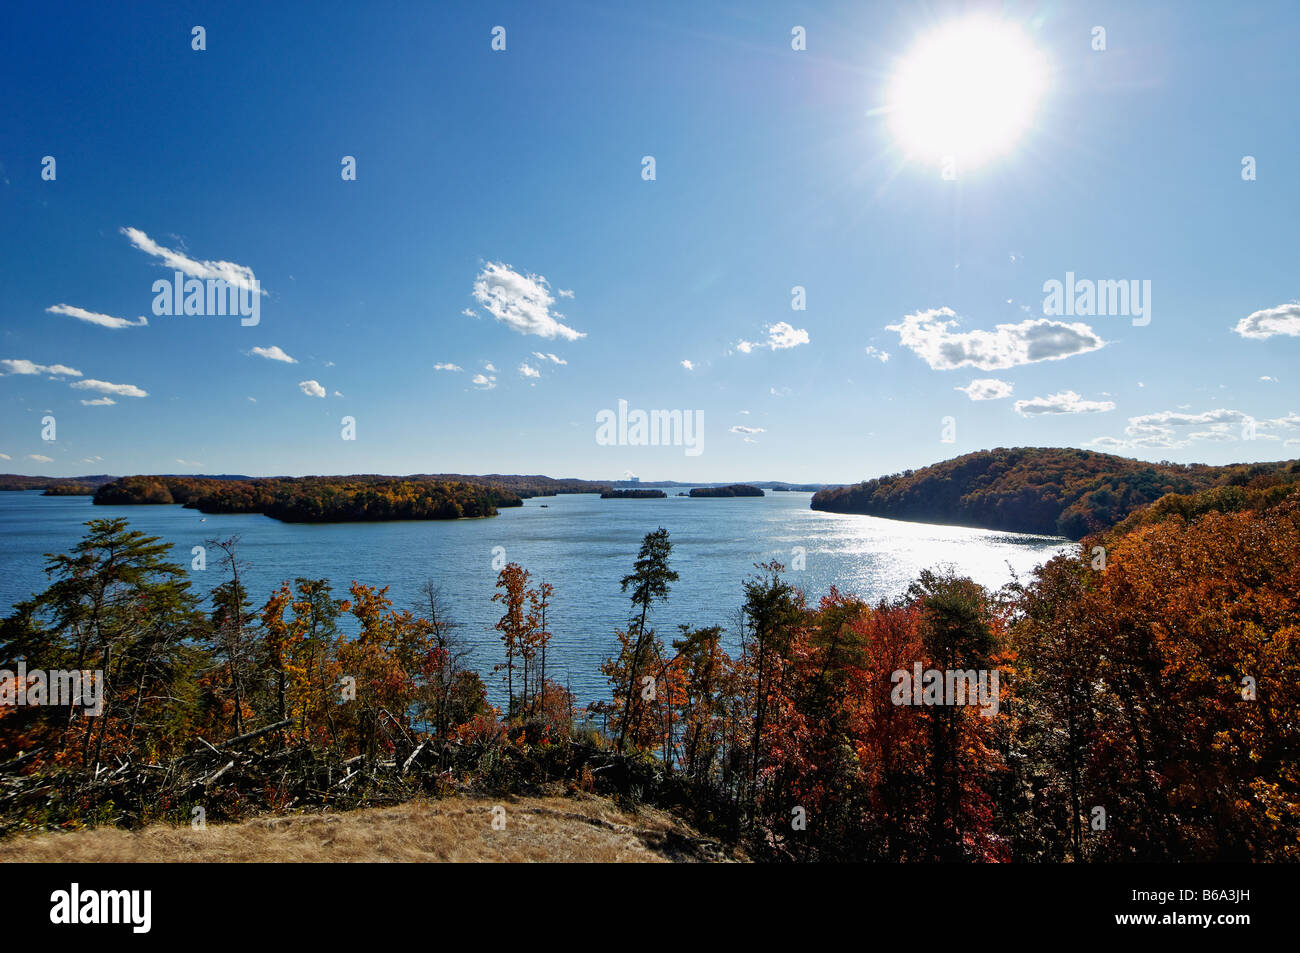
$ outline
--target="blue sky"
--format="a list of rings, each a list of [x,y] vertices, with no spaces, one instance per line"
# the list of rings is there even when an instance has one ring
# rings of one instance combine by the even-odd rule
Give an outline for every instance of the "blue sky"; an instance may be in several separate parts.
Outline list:
[[[1300,457],[1298,221],[1300,144],[1295,4],[905,4],[661,3],[648,5],[556,4],[319,4],[281,11],[260,3],[135,5],[129,12],[55,3],[7,11],[0,66],[7,94],[0,138],[0,470],[34,474],[184,472],[269,474],[457,472],[686,480],[767,479],[848,482],[995,446],[1083,446],[1154,460],[1225,462]],[[978,10],[1026,36],[1049,73],[1030,125],[1001,155],[945,178],[934,158],[907,154],[891,128],[890,82],[917,43]],[[153,284],[181,260],[199,276],[219,262],[260,282],[260,323],[246,328],[236,316],[155,315]],[[703,449],[598,444],[595,415],[623,399],[633,408],[703,411]],[[1078,279],[1150,281],[1150,324],[1115,315],[1044,316],[1045,281]],[[356,157],[356,180],[342,180],[342,157]],[[195,24],[206,28],[206,50],[190,48]],[[56,418],[56,440],[42,440],[43,417]],[[490,48],[496,25],[506,28],[506,50]],[[342,417],[354,418],[356,440],[341,439]],[[1255,157],[1256,179],[1243,180],[1242,157]],[[806,50],[792,50],[793,27],[805,28]],[[793,287],[805,288],[806,310],[792,309]],[[1106,28],[1106,50],[1092,49],[1097,25]],[[42,178],[44,156],[55,157],[55,179]]]

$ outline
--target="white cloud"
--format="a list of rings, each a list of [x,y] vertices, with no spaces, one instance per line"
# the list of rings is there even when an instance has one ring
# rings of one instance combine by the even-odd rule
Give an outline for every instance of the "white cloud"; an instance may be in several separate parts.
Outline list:
[[[1220,408],[1198,414],[1191,414],[1172,411],[1166,411],[1131,417],[1126,432],[1130,435],[1151,435],[1166,431],[1172,432],[1172,428],[1183,426],[1200,426],[1216,424],[1240,424],[1248,420],[1249,416],[1239,411]]]
[[[518,372],[525,378],[532,378],[536,379],[540,378],[540,371],[537,369],[532,367],[526,363],[521,362],[518,368]]]
[[[797,329],[786,322],[779,322],[764,328],[768,336],[766,341],[754,342],[743,340],[737,342],[736,347],[743,353],[749,353],[755,348],[768,348],[774,351],[792,348],[802,344],[807,344],[810,340],[808,332],[803,329]]]
[[[177,458],[176,463],[188,468],[200,468],[204,466],[204,463],[192,461],[187,461],[183,459]]]
[[[432,366],[435,371],[463,372],[463,368],[453,363],[436,363]]]
[[[1114,409],[1115,405],[1112,401],[1094,401],[1084,400],[1078,393],[1071,391],[1065,391],[1046,397],[1035,397],[1031,399],[1015,401],[1014,410],[1022,416],[1027,416],[1106,412]]]
[[[53,462],[53,459],[49,457],[37,454],[29,454],[27,458],[39,463],[49,463]]]
[[[80,402],[83,406],[108,406],[115,405],[116,401],[109,397],[100,398],[89,400],[82,399]]]
[[[991,379],[972,379],[969,385],[965,387],[955,387],[956,390],[966,393],[969,399],[973,401],[1002,399],[1010,396],[1013,391],[1013,385],[1002,380],[990,378]]]
[[[765,428],[753,428],[741,425],[735,425],[730,428],[730,433],[743,434],[756,434],[765,432]]]
[[[303,380],[298,385],[304,395],[320,398],[326,398],[326,390],[317,380]]]
[[[0,453],[0,459],[6,460],[10,460],[12,459],[10,455],[2,453]]]
[[[476,374],[470,382],[476,387],[483,390],[489,390],[495,388],[496,384],[494,375]]]
[[[20,375],[50,374],[57,376],[69,376],[78,377],[82,376],[82,372],[67,366],[59,364],[49,365],[42,365],[23,359],[6,359],[0,361],[0,368],[5,374]]]
[[[573,290],[567,289],[558,289],[557,294],[562,298],[566,298],[571,299],[575,296]]]
[[[692,371],[696,368],[693,362],[688,359],[684,359],[680,362],[680,366],[688,371]]]
[[[484,370],[490,374],[494,374],[498,372],[497,368],[490,362],[484,362],[483,365]]]
[[[1250,339],[1266,339],[1275,335],[1300,336],[1300,303],[1294,302],[1255,312],[1241,319],[1232,330],[1243,337]]]
[[[1085,443],[1084,446],[1090,446],[1102,450],[1113,450],[1126,449],[1130,446],[1129,442],[1121,439],[1107,436],[1101,436]]]
[[[477,312],[470,308],[462,309],[461,314],[471,318],[477,319],[481,316]]]
[[[878,349],[872,345],[865,348],[865,353],[869,356],[883,363],[889,362],[890,354]]]
[[[112,329],[146,326],[148,323],[146,317],[142,315],[135,321],[100,313],[91,312],[81,308],[64,304],[59,304],[46,309],[47,313],[57,314],[70,316],[89,323]]]
[[[1221,441],[1238,439],[1235,432],[1244,430],[1246,423],[1253,422],[1256,431],[1254,439],[1277,441],[1279,437],[1263,432],[1272,429],[1290,429],[1300,425],[1300,415],[1293,414],[1269,420],[1257,420],[1240,411],[1221,408],[1196,414],[1173,411],[1165,411],[1130,417],[1124,432],[1131,438],[1128,445],[1135,448],[1154,449],[1181,449],[1198,440]],[[1186,437],[1179,437],[1181,428],[1203,428],[1186,433]]]
[[[533,352],[534,356],[540,360],[544,361],[548,360],[558,365],[566,365],[567,361],[558,357],[554,353]]]
[[[192,259],[180,252],[161,246],[141,230],[131,227],[125,227],[120,230],[136,248],[160,259],[165,266],[193,278],[223,280],[234,287],[251,290],[260,290],[252,268],[227,261],[212,261]],[[261,294],[268,294],[263,290]]]
[[[286,363],[295,364],[299,362],[290,356],[278,346],[273,345],[269,347],[264,347],[256,346],[251,349],[250,354],[272,360]]]
[[[103,457],[96,455],[84,458],[79,462],[90,464],[102,462]]]
[[[475,280],[472,293],[477,302],[498,320],[520,333],[537,335],[548,339],[557,337],[572,341],[587,335],[562,323],[563,314],[553,311],[551,306],[555,303],[546,278],[535,274],[522,275],[514,271],[511,266],[500,262],[493,262],[486,265]]]
[[[885,330],[898,331],[901,346],[908,348],[928,363],[932,369],[943,370],[972,366],[982,370],[999,370],[1044,360],[1057,360],[1102,348],[1106,343],[1087,325],[1080,322],[1068,324],[1047,319],[1031,319],[1015,324],[998,324],[994,331],[978,330],[959,332],[951,330],[959,323],[955,312],[945,307],[906,315],[900,323],[887,326]]]
[[[1259,380],[1263,382],[1277,382],[1277,378],[1270,376],[1266,375],[1260,377]]]
[[[137,386],[129,384],[114,384],[109,382],[92,379],[86,379],[73,382],[70,386],[75,389],[94,390],[103,393],[126,397],[135,397],[140,398],[148,396],[147,392]]]
[[[344,396],[340,391],[336,390],[333,392],[333,396],[337,397],[341,397],[340,398]]]

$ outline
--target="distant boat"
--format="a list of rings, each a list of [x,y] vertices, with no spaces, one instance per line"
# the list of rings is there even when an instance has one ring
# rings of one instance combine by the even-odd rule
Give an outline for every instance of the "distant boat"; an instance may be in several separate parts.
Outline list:
[[[202,518],[201,517],[200,522],[206,522],[206,518]]]
[[[548,508],[548,504],[542,504],[541,503],[540,508]]]

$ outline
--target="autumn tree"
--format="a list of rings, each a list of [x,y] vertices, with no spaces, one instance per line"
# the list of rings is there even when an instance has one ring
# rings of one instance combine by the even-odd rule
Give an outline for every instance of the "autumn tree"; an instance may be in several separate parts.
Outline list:
[[[618,728],[617,749],[623,752],[630,725],[634,734],[639,731],[643,712],[640,695],[636,690],[648,650],[656,645],[654,633],[646,624],[650,608],[655,601],[667,601],[671,583],[678,580],[678,574],[670,569],[668,562],[672,547],[667,530],[662,527],[644,537],[633,571],[621,580],[621,589],[626,593],[630,587],[634,616],[629,625],[630,654],[624,668],[627,681],[624,691],[624,705]],[[620,649],[626,653],[629,647],[626,640]]]
[[[522,707],[523,697],[517,700],[514,690],[514,677],[517,658],[522,659],[531,652],[531,642],[533,623],[527,607],[529,573],[519,563],[510,562],[500,570],[496,584],[498,591],[492,597],[492,601],[502,603],[504,611],[495,626],[505,649],[506,662],[496,668],[505,670],[507,687],[507,715],[511,716]]]
[[[172,545],[129,528],[124,519],[97,519],[86,522],[87,532],[68,554],[48,554],[45,571],[52,581],[47,590],[20,604],[0,629],[0,662],[26,661],[29,667],[101,671],[102,714],[92,718],[79,718],[80,708],[24,708],[7,721],[7,731],[20,731],[25,726],[59,732],[60,738],[50,740],[62,758],[76,752],[89,768],[110,750],[126,750],[131,744],[168,745],[178,742],[185,724],[179,710],[168,701],[193,701],[192,677],[200,657],[193,643],[203,635],[204,623],[184,568],[168,559]]]

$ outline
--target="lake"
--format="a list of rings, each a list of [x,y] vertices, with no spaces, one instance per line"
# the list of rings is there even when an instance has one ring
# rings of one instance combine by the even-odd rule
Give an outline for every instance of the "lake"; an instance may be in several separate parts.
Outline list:
[[[616,648],[615,629],[626,624],[631,608],[619,580],[630,572],[644,534],[662,526],[669,530],[673,546],[671,565],[680,575],[667,603],[655,607],[651,619],[666,645],[678,635],[678,623],[727,627],[728,650],[734,654],[742,580],[753,573],[753,564],[776,559],[791,567],[797,546],[805,553],[806,568],[788,574],[814,602],[834,585],[873,601],[900,595],[922,569],[947,565],[989,587],[997,587],[1070,547],[1065,539],[825,513],[809,509],[810,492],[768,492],[764,498],[694,499],[672,495],[684,488],[670,488],[666,499],[602,500],[594,493],[535,498],[483,520],[290,525],[259,515],[206,515],[178,506],[93,506],[90,497],[46,497],[37,492],[0,492],[0,600],[6,614],[14,603],[45,587],[44,553],[70,551],[90,518],[124,517],[133,528],[175,544],[174,560],[189,567],[191,549],[208,539],[238,535],[250,600],[259,607],[282,579],[329,577],[339,598],[352,581],[387,586],[396,606],[411,608],[425,579],[437,582],[463,638],[475,646],[473,663],[488,684],[492,702],[502,704],[505,692],[490,669],[502,656],[493,625],[502,612],[490,599],[495,590],[494,547],[556,589],[547,627],[554,633],[548,652],[548,675],[569,683],[581,704],[609,695],[597,665]],[[222,580],[216,556],[209,546],[206,572],[190,571],[195,588],[204,595]]]

